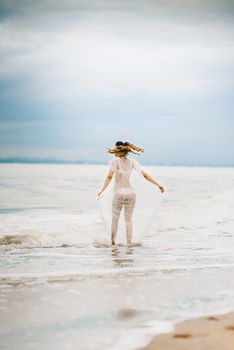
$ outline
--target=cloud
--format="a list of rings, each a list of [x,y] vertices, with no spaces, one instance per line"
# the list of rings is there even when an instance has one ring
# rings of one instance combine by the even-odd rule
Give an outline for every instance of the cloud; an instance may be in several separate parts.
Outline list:
[[[234,47],[231,43],[231,32],[230,27],[215,26],[205,25],[195,30],[186,25],[181,24],[167,23],[167,39],[174,40],[173,44],[164,41],[163,27],[165,27],[165,22],[157,24],[152,30],[157,40],[135,36],[122,38],[112,33],[107,33],[100,31],[93,25],[87,28],[75,28],[62,34],[58,33],[51,36],[35,32],[27,33],[23,31],[16,33],[12,32],[5,35],[7,43],[13,37],[11,42],[12,50],[8,48],[4,53],[4,46],[1,51],[4,62],[1,69],[3,77],[10,77],[25,76],[25,84],[23,84],[21,98],[30,94],[31,86],[34,86],[34,98],[38,96],[50,99],[67,99],[77,97],[92,97],[105,98],[135,93],[152,96],[177,96],[193,94],[215,93],[230,88],[233,78],[229,76],[233,66]],[[24,36],[26,37],[26,44],[20,45]],[[44,94],[35,94],[41,90]],[[219,83],[214,85],[214,78]],[[185,39],[185,33],[189,33]],[[217,38],[215,43],[213,37]]]
[[[1,3],[0,12],[0,60],[1,152],[23,152],[28,147],[33,154],[42,147],[44,153],[55,154],[63,149],[68,150],[72,156],[74,150],[80,150],[80,154],[96,157],[98,147],[105,148],[119,136],[145,145],[149,148],[148,159],[166,156],[169,159],[191,159],[188,153],[180,154],[186,146],[195,159],[205,159],[203,148],[209,139],[211,145],[206,160],[218,154],[220,158],[228,152],[230,160],[232,156],[228,149],[233,144],[228,130],[233,130],[232,109],[234,47],[233,42],[233,2],[180,0],[174,1],[112,1],[96,0],[90,1],[52,0],[36,2],[27,0],[22,0],[19,7],[18,2],[9,0]],[[222,134],[220,152],[214,146],[221,129]],[[162,153],[155,151],[150,142],[156,146],[156,150],[163,149]],[[170,140],[178,146],[171,149]],[[191,131],[187,123],[194,126]]]

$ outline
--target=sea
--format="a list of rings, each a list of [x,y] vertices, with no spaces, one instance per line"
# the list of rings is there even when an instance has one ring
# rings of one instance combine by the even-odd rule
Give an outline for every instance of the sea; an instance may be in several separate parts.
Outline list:
[[[208,167],[141,166],[145,170],[166,188],[163,194],[152,184],[136,173],[132,175],[132,181],[136,194],[137,202],[133,217],[133,245],[126,246],[124,217],[121,217],[116,246],[110,246],[111,203],[113,194],[113,183],[109,186],[98,201],[97,194],[103,183],[108,172],[108,165],[44,164],[0,164],[0,349],[5,350],[135,350],[148,343],[154,335],[171,331],[176,322],[199,316],[223,313],[234,309],[234,168]]]

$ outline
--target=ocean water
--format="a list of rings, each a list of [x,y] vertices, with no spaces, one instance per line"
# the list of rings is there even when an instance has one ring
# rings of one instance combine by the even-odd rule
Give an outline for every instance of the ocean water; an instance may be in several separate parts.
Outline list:
[[[147,342],[154,334],[170,331],[175,322],[200,315],[230,311],[234,306],[234,168],[184,167],[143,167],[166,187],[166,191],[163,195],[153,186],[134,174],[132,179],[137,195],[137,203],[134,214],[134,245],[126,247],[124,225],[120,223],[116,247],[110,247],[109,229],[111,214],[110,207],[113,187],[109,188],[98,202],[95,196],[108,170],[108,166],[84,165],[0,164],[0,348],[10,350],[41,349],[127,350],[136,349]]]

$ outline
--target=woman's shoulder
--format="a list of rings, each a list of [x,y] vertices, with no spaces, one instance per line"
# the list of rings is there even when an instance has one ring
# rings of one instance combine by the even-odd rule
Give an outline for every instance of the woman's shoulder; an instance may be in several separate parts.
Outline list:
[[[139,162],[137,160],[133,159],[132,160],[132,169],[136,170],[140,175],[142,172],[141,166]]]
[[[135,159],[129,158],[131,161],[133,166],[140,166],[140,163]]]

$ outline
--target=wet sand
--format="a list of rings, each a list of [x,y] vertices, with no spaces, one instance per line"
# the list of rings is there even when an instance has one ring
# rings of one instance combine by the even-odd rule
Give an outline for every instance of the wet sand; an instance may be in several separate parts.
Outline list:
[[[154,339],[145,347],[138,350],[210,350],[208,349],[217,350],[234,350],[234,312],[222,315],[212,315],[208,317],[204,317],[193,319],[177,324],[173,333],[164,334],[155,336]]]

